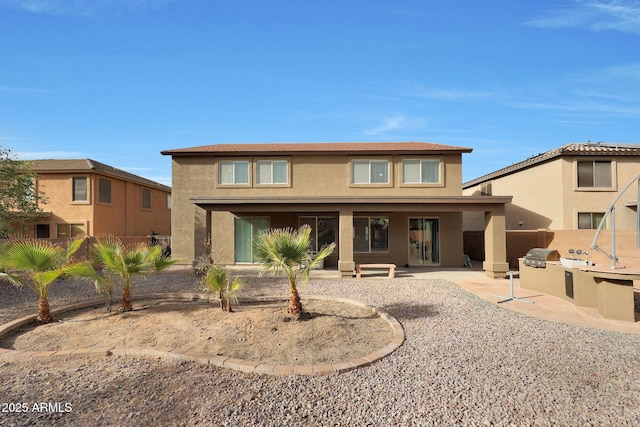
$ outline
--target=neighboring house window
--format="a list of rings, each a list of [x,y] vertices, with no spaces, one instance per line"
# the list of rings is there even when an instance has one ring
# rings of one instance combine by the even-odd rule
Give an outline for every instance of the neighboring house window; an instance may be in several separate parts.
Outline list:
[[[486,196],[491,196],[492,194],[492,183],[490,182],[486,183],[481,185],[481,195]]]
[[[111,203],[111,181],[109,180],[100,178],[99,181],[99,202],[104,203]]]
[[[84,202],[88,201],[87,181],[87,177],[73,177],[72,182],[73,189],[72,200],[75,202]]]
[[[362,253],[379,252],[387,252],[389,249],[389,234],[388,230],[389,224],[389,217],[354,217],[353,221],[354,227],[354,237],[353,248],[354,252]]]
[[[219,184],[249,184],[249,161],[219,161]]]
[[[304,217],[300,217],[300,226],[304,225],[308,225],[311,227],[310,246],[311,251],[316,252],[320,250],[323,247],[336,242],[336,219],[333,217],[324,217],[306,216]]]
[[[85,235],[84,224],[57,224],[57,233],[56,238],[69,238],[80,237]]]
[[[389,160],[352,160],[352,184],[376,184],[380,183],[384,184],[389,183],[389,175],[388,171],[389,167]]]
[[[151,190],[149,189],[143,188],[141,193],[142,197],[142,209],[150,210],[151,208]]]
[[[577,174],[578,187],[583,188],[612,188],[612,172],[611,161],[577,161]]]
[[[257,162],[257,184],[286,184],[288,180],[288,162],[285,160],[261,160]]]
[[[402,161],[403,171],[402,170],[403,183],[407,184],[426,183],[440,183],[440,161],[436,159],[408,159]]]
[[[36,227],[36,237],[39,238],[50,238],[50,225],[48,224],[37,224]]]
[[[578,229],[597,229],[605,214],[601,212],[596,213],[590,212],[585,213],[578,213]],[[602,227],[606,229],[606,224]]]
[[[172,196],[173,195],[169,194],[167,196],[167,208],[170,209],[172,208]]]

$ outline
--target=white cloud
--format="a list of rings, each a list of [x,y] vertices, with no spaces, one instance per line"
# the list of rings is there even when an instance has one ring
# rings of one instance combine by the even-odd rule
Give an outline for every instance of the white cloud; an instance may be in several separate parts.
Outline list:
[[[495,97],[496,96],[495,92],[476,90],[444,89],[432,88],[417,84],[407,86],[403,94],[406,95],[429,99],[449,101],[468,101],[481,100]]]
[[[36,88],[18,87],[4,86],[0,86],[0,93],[19,94],[33,95],[44,94],[53,93],[47,90]]]
[[[603,115],[640,117],[640,107],[636,106],[616,105],[610,103],[598,102],[591,100],[584,101],[550,102],[515,102],[511,103],[512,107],[534,110],[547,110],[579,115],[591,115],[596,114],[599,118]]]
[[[640,34],[640,2],[635,0],[575,0],[571,6],[552,10],[546,16],[528,21],[525,25],[543,28],[569,28],[578,27],[587,28],[595,31],[610,30]]]
[[[69,159],[86,158],[88,157],[86,153],[75,151],[41,151],[37,152],[12,152],[18,159],[23,160],[53,159]]]
[[[394,114],[390,116],[382,118],[381,123],[377,126],[363,131],[364,134],[372,136],[383,134],[396,131],[415,129],[421,127],[426,123],[426,119],[416,118],[410,118],[403,114]]]
[[[114,12],[120,10],[136,11],[157,9],[175,0],[0,0],[0,7],[22,10],[32,13],[41,14],[83,16],[90,16],[98,14]]]

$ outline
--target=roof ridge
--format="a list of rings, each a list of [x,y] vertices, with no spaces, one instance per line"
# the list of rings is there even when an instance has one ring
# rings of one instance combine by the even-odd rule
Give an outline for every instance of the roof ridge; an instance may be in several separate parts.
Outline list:
[[[529,157],[524,160],[502,168],[479,177],[463,183],[463,189],[468,188],[493,179],[511,174],[566,154],[589,155],[604,155],[619,154],[640,155],[640,144],[605,143],[601,142],[593,143],[589,141],[585,143],[573,142]]]
[[[60,171],[69,170],[86,170],[100,172],[131,181],[149,187],[163,189],[166,191],[171,191],[171,187],[158,182],[109,165],[89,158],[77,158],[73,159],[36,159],[31,162],[36,162],[36,170],[47,171],[51,171],[56,170]],[[60,165],[47,168],[42,162],[60,162]],[[37,163],[41,163],[42,167],[38,168]],[[61,165],[70,164],[72,165],[65,167]]]
[[[430,150],[435,151],[439,150],[444,151],[471,152],[472,148],[440,144],[432,142],[410,141],[361,141],[359,142],[293,142],[271,143],[222,143],[166,150],[160,152],[165,155],[217,153],[234,152],[265,152],[292,151],[300,153],[318,151],[338,152],[355,151],[411,151]]]

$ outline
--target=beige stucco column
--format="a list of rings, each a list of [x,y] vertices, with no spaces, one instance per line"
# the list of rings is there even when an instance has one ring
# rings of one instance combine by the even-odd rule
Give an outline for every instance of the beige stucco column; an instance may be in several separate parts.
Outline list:
[[[503,204],[485,213],[485,228],[484,232],[485,248],[485,260],[483,264],[483,268],[488,276],[494,278],[504,277],[509,270],[509,266],[506,260],[506,228],[505,209]]]
[[[338,269],[342,277],[353,277],[355,269],[355,263],[353,257],[353,209],[347,208],[341,208],[339,212],[339,252]]]

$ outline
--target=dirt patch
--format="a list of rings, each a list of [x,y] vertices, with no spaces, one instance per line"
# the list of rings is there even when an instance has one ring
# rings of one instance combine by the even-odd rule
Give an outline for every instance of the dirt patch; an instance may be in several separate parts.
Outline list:
[[[286,314],[286,302],[266,302],[236,305],[233,313],[224,313],[216,302],[138,301],[134,306],[135,311],[108,315],[103,307],[80,310],[59,315],[56,323],[38,326],[31,324],[18,329],[0,339],[0,347],[21,350],[61,350],[98,347],[112,348],[141,347],[174,348],[276,364],[292,364],[346,361],[363,356],[383,347],[394,338],[387,322],[367,309],[340,302],[317,300],[303,301],[306,313],[299,319]]]

